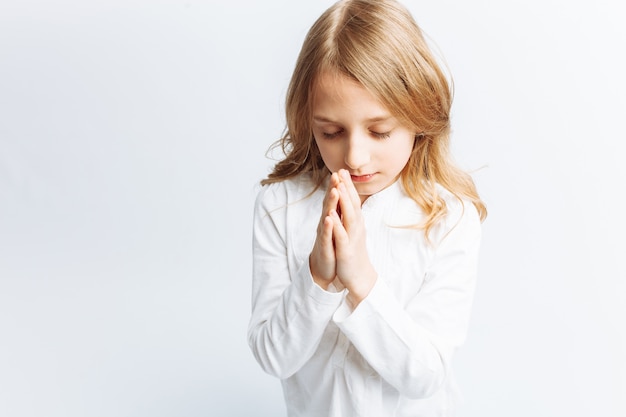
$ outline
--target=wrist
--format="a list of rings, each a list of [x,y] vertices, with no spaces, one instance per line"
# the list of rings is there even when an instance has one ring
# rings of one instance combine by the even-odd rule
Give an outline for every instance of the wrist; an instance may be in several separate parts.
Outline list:
[[[362,280],[358,285],[353,285],[349,288],[347,293],[346,298],[354,310],[368,295],[371,291],[377,279],[377,275],[373,274],[370,278]]]
[[[312,276],[314,283],[324,290],[327,291],[331,281],[326,280],[322,279],[319,279],[312,275]]]

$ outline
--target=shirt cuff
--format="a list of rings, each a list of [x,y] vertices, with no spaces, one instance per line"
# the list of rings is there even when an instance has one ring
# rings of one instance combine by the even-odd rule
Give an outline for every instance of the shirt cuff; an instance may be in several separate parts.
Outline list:
[[[343,301],[333,316],[333,321],[339,325],[348,325],[352,322],[356,321],[360,321],[375,313],[382,306],[386,304],[390,298],[393,299],[390,290],[384,281],[379,276],[368,295],[359,303],[357,307],[353,310],[348,300],[344,297]]]
[[[343,301],[345,291],[337,292],[335,287],[332,285],[332,291],[327,291],[320,287],[313,279],[308,262],[305,261],[298,272],[299,279],[294,281],[302,284],[302,290],[318,304],[329,305],[338,305]]]

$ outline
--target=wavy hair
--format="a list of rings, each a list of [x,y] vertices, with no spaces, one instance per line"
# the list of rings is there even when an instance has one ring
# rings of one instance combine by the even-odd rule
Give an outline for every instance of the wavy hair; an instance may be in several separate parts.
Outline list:
[[[286,100],[286,128],[283,136],[269,149],[280,148],[286,157],[277,162],[268,177],[261,181],[263,185],[284,180],[308,172],[318,188],[329,174],[321,157],[312,133],[312,93],[319,75],[325,71],[334,71],[354,79],[376,97],[402,123],[416,132],[416,138],[411,155],[401,174],[401,182],[408,195],[419,205],[426,215],[424,223],[418,226],[425,229],[426,237],[432,228],[448,212],[445,202],[436,189],[438,183],[459,199],[468,199],[476,208],[482,221],[486,218],[487,210],[479,196],[471,176],[454,165],[449,152],[450,128],[450,111],[452,103],[452,88],[425,40],[421,30],[407,9],[394,0],[343,0],[336,3],[323,13],[309,30],[302,47],[288,88]]]

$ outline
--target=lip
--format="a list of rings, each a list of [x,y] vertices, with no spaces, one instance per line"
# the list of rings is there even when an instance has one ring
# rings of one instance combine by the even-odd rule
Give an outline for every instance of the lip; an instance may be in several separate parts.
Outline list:
[[[353,182],[356,183],[363,183],[368,182],[377,174],[373,173],[375,174],[355,175],[350,175]]]

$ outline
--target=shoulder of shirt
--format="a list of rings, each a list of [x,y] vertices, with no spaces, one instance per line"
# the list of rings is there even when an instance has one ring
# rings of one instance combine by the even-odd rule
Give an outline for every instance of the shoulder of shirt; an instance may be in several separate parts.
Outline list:
[[[317,190],[309,174],[304,173],[295,177],[272,183],[262,186],[258,192],[256,200],[256,206],[263,205],[269,210],[279,208],[298,201],[304,199]]]
[[[473,203],[468,198],[460,198],[456,196],[446,188],[438,184],[437,189],[439,195],[444,201],[446,205],[447,211],[446,215],[443,220],[443,223],[449,228],[453,227],[459,223],[471,222],[470,223],[480,224],[480,218],[477,210]]]

